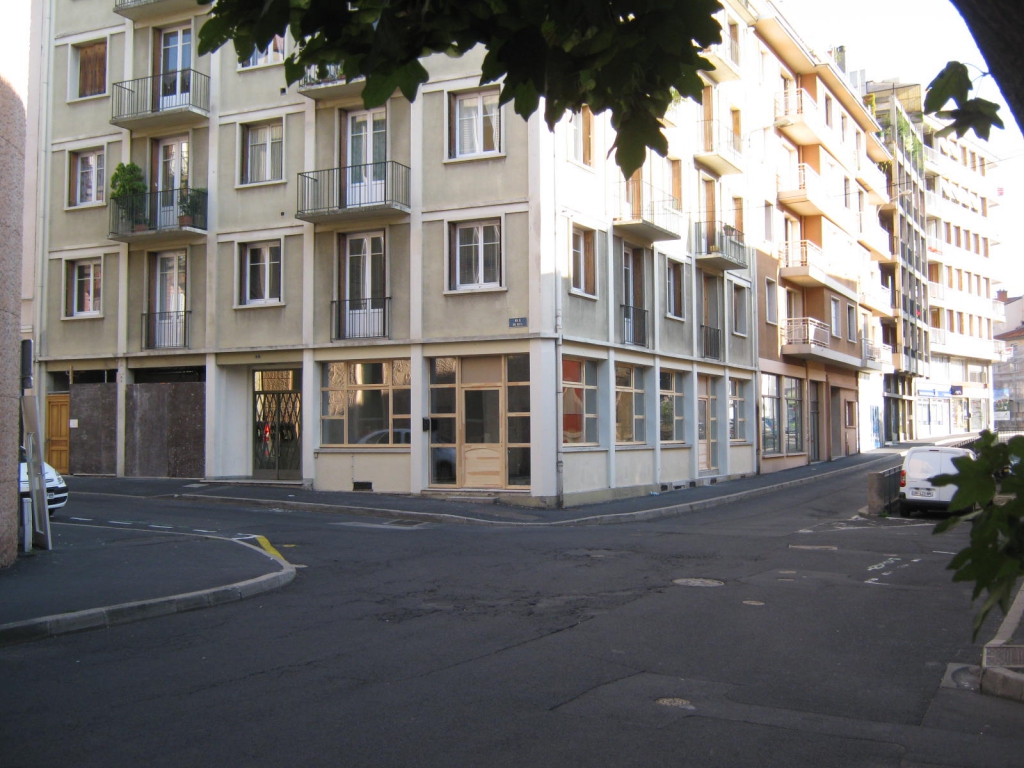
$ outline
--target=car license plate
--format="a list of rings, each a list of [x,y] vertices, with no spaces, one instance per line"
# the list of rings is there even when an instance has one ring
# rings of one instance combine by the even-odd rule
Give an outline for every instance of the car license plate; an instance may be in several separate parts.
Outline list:
[[[47,493],[47,498],[48,500],[52,500],[55,498],[56,494],[54,493]]]
[[[912,489],[912,495],[915,496],[927,498],[931,498],[934,497],[934,490],[928,489]]]

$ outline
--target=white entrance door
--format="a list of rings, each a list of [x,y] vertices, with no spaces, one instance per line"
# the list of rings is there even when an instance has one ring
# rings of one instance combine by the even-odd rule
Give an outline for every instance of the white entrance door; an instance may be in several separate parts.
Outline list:
[[[155,347],[186,347],[185,330],[186,280],[186,255],[184,251],[166,252],[157,254],[157,266],[155,298]]]
[[[344,310],[345,328],[345,338],[359,338],[382,337],[387,335],[386,316],[386,275],[383,233],[366,234],[348,237],[346,278],[347,282],[345,293],[347,300]]]
[[[157,181],[158,201],[158,217],[157,228],[160,229],[178,226],[179,203],[182,195],[187,192],[189,175],[189,158],[188,139],[183,137],[160,140],[158,147],[158,177]]]
[[[386,113],[384,109],[349,113],[348,148],[349,167],[347,177],[347,206],[352,207],[381,204],[385,202],[386,188]]]
[[[160,94],[160,109],[168,109],[189,105],[190,91],[192,36],[191,27],[165,29],[161,34],[161,67],[159,80]]]

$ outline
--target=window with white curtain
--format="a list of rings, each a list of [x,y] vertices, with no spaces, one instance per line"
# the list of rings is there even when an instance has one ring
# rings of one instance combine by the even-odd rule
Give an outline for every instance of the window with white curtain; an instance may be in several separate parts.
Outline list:
[[[450,289],[457,290],[497,287],[501,287],[501,251],[500,224],[496,221],[453,224]]]
[[[282,279],[281,245],[279,240],[258,243],[242,244],[240,251],[240,278],[239,305],[254,305],[280,302],[282,297],[281,283]]]
[[[241,184],[251,184],[283,180],[283,120],[277,120],[271,122],[242,126]]]
[[[499,95],[498,89],[453,96],[450,144],[449,156],[458,158],[497,154],[501,152],[501,141]]]

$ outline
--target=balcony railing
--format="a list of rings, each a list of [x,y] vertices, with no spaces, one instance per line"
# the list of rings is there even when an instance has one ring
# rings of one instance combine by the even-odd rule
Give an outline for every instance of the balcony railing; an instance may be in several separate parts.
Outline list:
[[[144,349],[189,348],[189,322],[191,310],[182,311],[143,313],[142,317],[144,333]]]
[[[729,125],[719,120],[698,120],[698,129],[701,139],[700,150],[697,154],[698,161],[712,168],[717,173],[722,174],[739,173],[742,169],[742,137]]]
[[[893,351],[891,346],[882,344],[874,344],[869,340],[865,339],[863,342],[863,356],[865,360],[891,365],[893,360]]]
[[[719,328],[701,325],[701,356],[707,359],[722,360],[722,330]]]
[[[325,64],[323,77],[320,75],[318,65],[312,65],[307,67],[306,71],[299,83],[299,88],[316,86],[340,81],[344,79],[341,64]]]
[[[784,334],[784,344],[791,345],[808,345],[826,348],[830,347],[830,329],[826,324],[814,318],[800,317],[787,319]]]
[[[781,243],[780,247],[781,265],[788,268],[797,267],[814,267],[829,271],[829,266],[819,245],[807,240]]]
[[[615,226],[651,241],[678,239],[683,230],[679,200],[641,179],[621,180],[618,190],[618,213],[614,218]]]
[[[929,297],[933,299],[937,299],[941,300],[945,298],[945,285],[939,282],[929,281],[928,285],[929,293]]]
[[[707,257],[713,255],[717,258],[724,259],[727,263],[722,268],[747,268],[749,264],[748,250],[744,240],[744,233],[732,226],[723,222],[715,221],[694,222],[694,253],[699,257]]]
[[[807,91],[801,88],[783,90],[775,95],[775,112],[776,118],[794,118],[799,116],[803,121],[811,124],[816,127],[819,119],[819,114],[816,102]]]
[[[930,340],[932,344],[946,345],[946,330],[941,328],[931,327],[928,330]]]
[[[166,72],[156,75],[115,83],[113,89],[112,122],[118,123],[174,110],[192,110],[208,114],[210,106],[210,77],[191,69]]]
[[[298,193],[297,218],[308,218],[328,216],[343,211],[376,207],[390,207],[408,212],[410,201],[410,168],[394,161],[384,161],[375,163],[356,165],[307,172],[298,174]]]
[[[331,301],[332,327],[332,340],[338,340],[360,338],[387,338],[389,334],[391,297],[381,297]]]
[[[623,332],[623,343],[647,347],[647,310],[637,307],[622,304]]]
[[[180,188],[139,194],[114,197],[110,199],[109,235],[120,237],[138,233],[191,229],[207,230],[207,191],[198,189]]]

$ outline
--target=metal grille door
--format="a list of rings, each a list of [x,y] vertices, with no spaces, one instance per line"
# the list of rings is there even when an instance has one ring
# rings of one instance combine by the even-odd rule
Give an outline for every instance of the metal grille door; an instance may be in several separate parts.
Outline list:
[[[254,439],[253,478],[289,480],[301,478],[301,394],[297,391],[258,391],[254,391]]]

